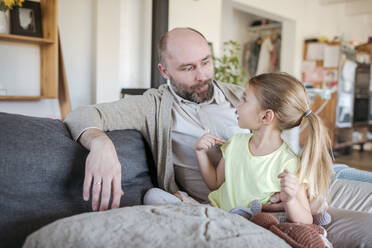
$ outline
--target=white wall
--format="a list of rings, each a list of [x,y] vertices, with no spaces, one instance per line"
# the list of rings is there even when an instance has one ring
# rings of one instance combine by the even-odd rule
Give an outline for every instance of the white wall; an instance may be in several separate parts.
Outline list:
[[[0,44],[0,55],[1,53],[0,66],[1,70],[0,77],[0,88],[6,89],[7,95],[18,96],[40,96],[40,49],[38,45],[9,42],[2,41]]]
[[[372,36],[372,0],[365,0],[363,1],[355,1],[347,3],[342,3],[326,5],[319,5],[317,1],[305,1],[304,3],[306,10],[304,13],[304,28],[302,31],[304,37],[325,35],[330,36],[337,36],[341,35],[346,40],[358,40],[363,42],[367,42],[368,36]],[[359,10],[362,14],[349,14],[349,9]],[[367,3],[367,6],[362,5],[359,3]],[[366,7],[365,11],[362,7]],[[312,13],[316,13],[315,17]],[[364,12],[369,11],[369,14]]]
[[[96,20],[94,0],[58,0],[58,20],[65,67],[71,102],[72,110],[79,106],[86,105],[93,103],[94,101],[93,93],[95,84],[95,52],[95,24]]]
[[[169,0],[169,30],[178,27],[189,27],[194,28],[201,32],[205,36],[207,40],[213,43],[214,52],[217,56],[220,52],[221,40],[221,35],[220,24],[222,16],[221,17],[222,0],[201,0],[197,1],[185,0]]]
[[[152,22],[152,1],[146,0],[120,0],[120,58],[119,79],[121,88],[151,88],[151,56]]]
[[[247,14],[246,12],[240,10],[234,9],[233,10],[233,24],[231,28],[233,31],[233,40],[234,40],[240,44],[242,49],[243,49],[244,44],[248,41],[248,39],[251,34],[248,32],[248,28],[253,21],[256,20],[254,15]],[[255,39],[257,38],[259,37],[255,37]]]
[[[119,100],[120,94],[119,74],[120,48],[120,0],[97,0],[96,17],[97,24],[96,35],[96,90],[95,94],[97,103]]]

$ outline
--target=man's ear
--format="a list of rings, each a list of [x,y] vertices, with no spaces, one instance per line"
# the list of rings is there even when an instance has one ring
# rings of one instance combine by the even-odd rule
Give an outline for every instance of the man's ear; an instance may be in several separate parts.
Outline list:
[[[264,114],[262,120],[263,124],[268,125],[272,123],[275,117],[275,114],[273,110],[269,109],[265,110],[264,109]]]
[[[160,63],[158,64],[158,68],[160,72],[164,79],[165,78],[167,80],[169,79],[166,67],[164,66]]]

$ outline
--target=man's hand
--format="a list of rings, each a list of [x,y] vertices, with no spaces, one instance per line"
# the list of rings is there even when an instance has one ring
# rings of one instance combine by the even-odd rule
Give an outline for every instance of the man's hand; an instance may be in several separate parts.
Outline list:
[[[92,207],[93,211],[98,211],[107,210],[111,194],[112,192],[112,199],[111,208],[118,208],[120,203],[120,199],[123,194],[121,187],[121,165],[118,159],[115,148],[112,142],[105,133],[97,129],[90,129],[84,132],[79,140],[81,144],[90,150],[86,162],[84,183],[83,190],[83,197],[85,201],[88,201],[90,197],[90,189],[92,185]]]
[[[214,146],[217,145],[221,145],[225,143],[226,141],[223,139],[211,134],[207,133],[208,134],[205,134],[198,139],[195,144],[195,150],[197,151],[208,150]]]
[[[291,173],[286,169],[277,176],[282,180],[280,181],[281,185],[280,199],[283,203],[287,203],[295,199],[300,185],[297,177],[295,174]]]

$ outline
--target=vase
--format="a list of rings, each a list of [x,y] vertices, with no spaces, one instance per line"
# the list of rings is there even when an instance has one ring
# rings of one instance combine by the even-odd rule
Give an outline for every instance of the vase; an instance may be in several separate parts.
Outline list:
[[[10,25],[9,10],[5,11],[0,11],[0,33],[6,33],[6,34],[10,33]]]

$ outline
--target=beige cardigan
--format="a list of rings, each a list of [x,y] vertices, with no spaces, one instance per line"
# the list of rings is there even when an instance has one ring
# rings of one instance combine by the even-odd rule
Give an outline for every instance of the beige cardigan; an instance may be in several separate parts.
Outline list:
[[[135,129],[141,132],[150,146],[157,169],[157,178],[160,187],[169,192],[173,193],[178,190],[175,180],[174,170],[172,157],[171,134],[172,120],[171,115],[174,102],[174,98],[169,89],[167,84],[163,84],[157,89],[150,89],[140,96],[128,96],[123,99],[109,103],[98,104],[94,106],[81,107],[75,110],[68,115],[65,121],[74,139],[77,140],[83,131],[91,127],[99,128],[104,131],[108,131],[126,129]],[[220,88],[228,100],[235,106],[241,98],[244,90],[242,87],[230,84],[220,83],[215,81],[216,85]]]

